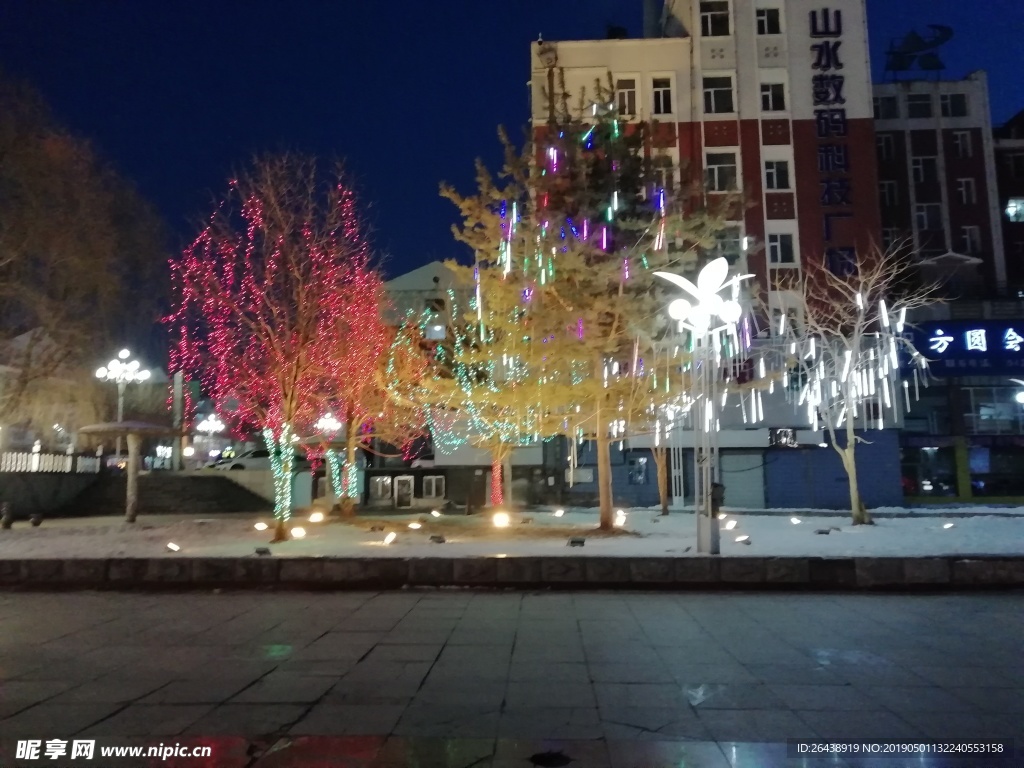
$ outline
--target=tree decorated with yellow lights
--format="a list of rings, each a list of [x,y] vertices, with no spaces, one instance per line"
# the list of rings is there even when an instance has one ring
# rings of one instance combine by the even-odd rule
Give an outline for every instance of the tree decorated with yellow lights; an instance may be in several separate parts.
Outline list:
[[[567,109],[568,99],[557,94],[551,121],[539,129],[521,154],[505,138],[505,164],[500,185],[478,164],[478,195],[463,198],[447,187],[442,192],[459,206],[464,222],[455,235],[477,254],[472,301],[465,318],[467,338],[454,346],[452,365],[465,392],[484,397],[487,406],[507,418],[508,436],[541,438],[557,434],[596,443],[601,528],[613,526],[611,445],[626,438],[633,424],[663,403],[654,358],[668,329],[665,315],[666,293],[652,273],[694,262],[697,250],[715,247],[722,219],[695,210],[699,199],[666,178],[658,147],[662,133],[645,123],[627,123],[618,118],[614,91],[598,81],[589,99],[584,92],[574,110]]]

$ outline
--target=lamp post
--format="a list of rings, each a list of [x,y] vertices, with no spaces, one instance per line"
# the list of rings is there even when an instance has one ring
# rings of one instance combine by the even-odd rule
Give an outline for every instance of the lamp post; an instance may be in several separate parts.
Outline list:
[[[123,413],[124,395],[127,385],[132,382],[144,383],[150,376],[150,371],[141,368],[140,363],[136,360],[129,361],[131,354],[128,349],[122,349],[118,354],[117,358],[113,359],[104,367],[99,368],[95,374],[98,379],[116,383],[118,388],[117,415],[117,423],[123,422]],[[118,435],[116,448],[118,459],[121,454],[121,437]]]
[[[694,435],[695,489],[694,498],[697,523],[697,548],[699,553],[720,554],[720,535],[716,511],[715,486],[720,480],[718,461],[718,387],[721,363],[723,338],[728,335],[735,336],[742,310],[737,300],[739,283],[751,275],[738,276],[727,281],[728,261],[721,257],[708,263],[698,275],[696,284],[681,276],[664,272],[653,273],[683,289],[691,298],[678,298],[669,303],[668,312],[681,330],[689,330],[693,340],[693,356],[690,381],[690,412]],[[732,298],[723,298],[719,292],[731,286]]]

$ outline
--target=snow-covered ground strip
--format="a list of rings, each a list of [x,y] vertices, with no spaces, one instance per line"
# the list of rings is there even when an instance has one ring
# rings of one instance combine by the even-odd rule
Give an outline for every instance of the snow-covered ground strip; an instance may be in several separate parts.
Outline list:
[[[674,513],[664,518],[649,509],[627,510],[623,527],[614,535],[596,533],[597,513],[591,509],[568,509],[558,518],[551,509],[514,515],[509,528],[494,528],[488,515],[431,517],[429,513],[360,519],[351,524],[312,523],[296,517],[291,524],[305,528],[306,537],[271,546],[275,556],[394,557],[608,556],[615,557],[691,556],[695,554],[695,521],[692,513]],[[970,517],[918,517],[883,519],[873,526],[850,526],[848,519],[797,515],[767,516],[728,512],[722,523],[722,554],[734,556],[910,556],[1024,554],[1024,516],[996,517],[980,512]],[[185,516],[141,517],[133,527],[116,518],[69,519],[48,521],[39,529],[20,522],[12,531],[0,531],[0,558],[197,556],[210,557],[253,555],[255,547],[267,546],[271,532],[255,530],[256,516],[224,515],[201,518]],[[569,537],[586,536],[585,547],[567,547]],[[429,541],[435,533],[446,537],[443,545]],[[389,532],[398,534],[391,544],[383,544]],[[420,530],[409,529],[410,522],[421,522]],[[181,549],[172,553],[166,546],[172,542]],[[749,544],[736,541],[745,535]]]

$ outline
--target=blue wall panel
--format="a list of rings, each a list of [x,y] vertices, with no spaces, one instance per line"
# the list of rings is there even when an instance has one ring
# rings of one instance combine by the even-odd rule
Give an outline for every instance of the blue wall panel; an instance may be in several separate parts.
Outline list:
[[[846,473],[839,457],[833,448],[773,449],[766,454],[766,503],[768,508],[798,508],[849,509],[849,493]],[[899,433],[895,430],[865,432],[863,436],[871,444],[858,444],[856,452],[857,473],[862,501],[869,509],[882,506],[901,506],[903,501],[900,458]]]

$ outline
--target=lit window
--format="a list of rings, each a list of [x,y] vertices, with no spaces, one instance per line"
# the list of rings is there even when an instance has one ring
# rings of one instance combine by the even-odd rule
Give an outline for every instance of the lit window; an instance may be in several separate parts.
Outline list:
[[[783,111],[786,109],[784,84],[760,84],[762,111]]]
[[[618,108],[619,115],[632,116],[636,115],[636,81],[633,79],[619,79],[616,83],[616,89]]]
[[[779,9],[773,8],[764,8],[756,10],[757,32],[758,35],[774,35],[781,34],[781,14]]]
[[[966,94],[960,93],[942,94],[940,97],[941,113],[943,117],[966,117],[968,114],[968,104]]]
[[[766,173],[766,188],[769,190],[786,190],[790,189],[789,173],[788,161],[766,161],[765,165]]]
[[[795,256],[793,242],[793,236],[790,234],[769,234],[767,238],[768,244],[769,259],[771,264],[780,265],[791,265],[795,263]]]
[[[725,0],[700,2],[701,28],[703,37],[722,37],[730,35],[729,3]]]
[[[372,499],[390,499],[392,495],[392,478],[388,476],[380,476],[372,478],[370,486],[370,494]]]
[[[933,101],[930,94],[909,94],[907,97],[907,109],[909,118],[929,118],[933,117]]]
[[[734,109],[732,82],[731,77],[726,76],[722,77],[703,77],[704,112],[709,114],[732,113]]]
[[[673,111],[672,106],[671,83],[670,78],[653,78],[653,114],[658,115],[663,115],[672,114]]]
[[[725,192],[737,190],[737,169],[735,153],[709,153],[707,157],[706,170],[706,180],[708,191],[717,192]]]
[[[1012,198],[1008,200],[1005,212],[1009,221],[1016,223],[1024,223],[1024,198]]]

